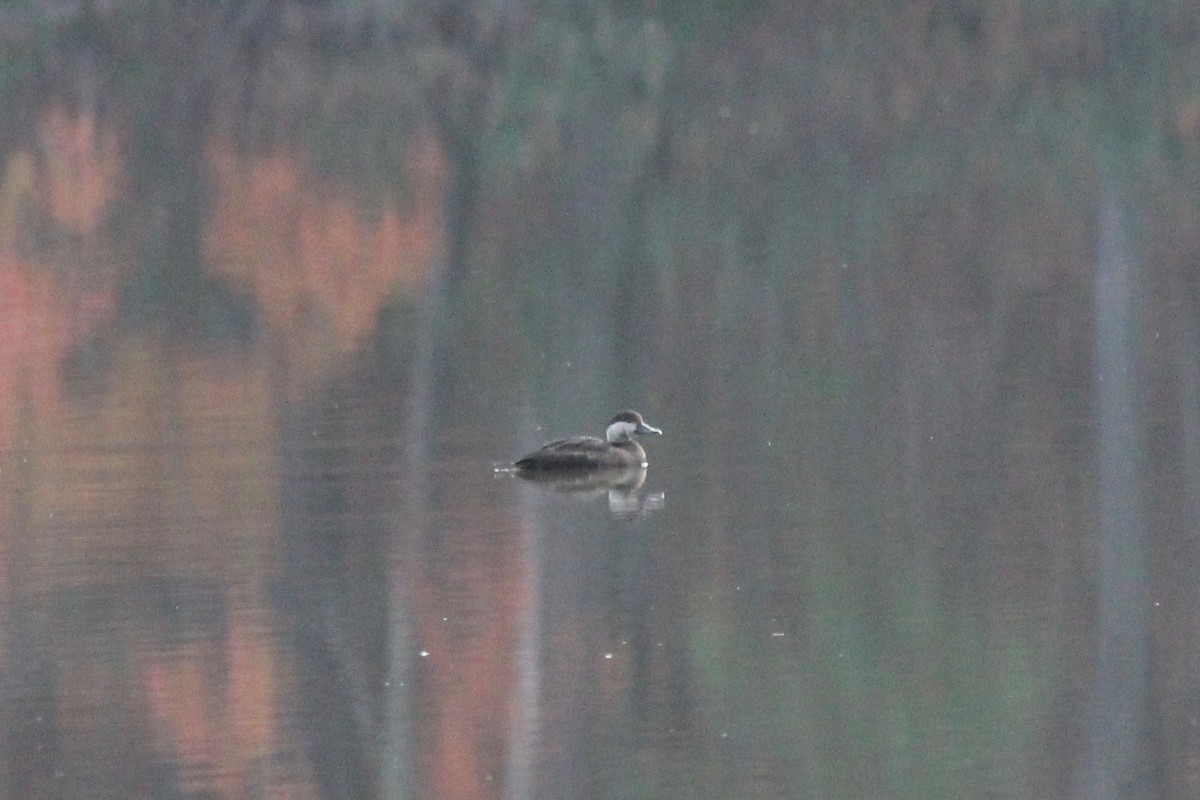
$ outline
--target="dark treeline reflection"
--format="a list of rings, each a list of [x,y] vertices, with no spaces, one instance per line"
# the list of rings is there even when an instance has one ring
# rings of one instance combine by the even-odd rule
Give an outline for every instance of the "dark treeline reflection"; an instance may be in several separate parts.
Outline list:
[[[1200,507],[1200,7],[1185,3],[471,2],[460,1],[116,3],[0,3],[0,314],[0,460],[4,695],[0,763],[7,796],[572,797],[1190,798],[1200,796],[1198,528]],[[492,477],[491,466],[554,436],[591,431],[632,405],[667,432],[652,443],[647,488],[665,498],[655,512],[615,519],[606,506]]]

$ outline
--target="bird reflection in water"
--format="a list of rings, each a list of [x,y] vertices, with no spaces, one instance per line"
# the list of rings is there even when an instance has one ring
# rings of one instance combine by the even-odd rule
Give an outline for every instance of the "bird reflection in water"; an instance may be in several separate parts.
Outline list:
[[[609,509],[614,516],[625,518],[640,516],[659,510],[665,505],[665,495],[661,491],[648,493],[642,492],[647,470],[636,467],[581,474],[569,475],[521,471],[515,474],[523,480],[537,484],[547,490],[567,494],[574,494],[585,497],[607,494]]]
[[[661,491],[643,492],[647,469],[643,467],[632,467],[589,471],[555,472],[519,470],[507,465],[497,465],[495,471],[499,474],[510,474],[530,483],[536,484],[547,491],[587,498],[606,494],[610,513],[618,518],[631,518],[648,515],[665,507],[665,494]]]

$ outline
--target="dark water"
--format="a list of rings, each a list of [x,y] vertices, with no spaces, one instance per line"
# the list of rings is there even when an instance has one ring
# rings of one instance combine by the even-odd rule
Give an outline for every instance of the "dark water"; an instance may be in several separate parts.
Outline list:
[[[917,7],[800,19],[787,4],[662,16],[624,8],[456,24],[430,7],[376,19],[318,4],[275,20],[270,3],[177,12],[112,8],[37,26],[0,19],[13,55],[0,74],[8,114],[0,124],[0,796],[19,798],[1192,798],[1200,795],[1200,467],[1200,321],[1196,99],[1186,80],[1154,84],[1155,69],[1190,75],[1195,47],[1185,35],[1156,36],[1153,14],[918,15]],[[532,483],[495,469],[554,437],[591,433],[628,406],[665,431],[646,442],[650,468],[616,486]]]

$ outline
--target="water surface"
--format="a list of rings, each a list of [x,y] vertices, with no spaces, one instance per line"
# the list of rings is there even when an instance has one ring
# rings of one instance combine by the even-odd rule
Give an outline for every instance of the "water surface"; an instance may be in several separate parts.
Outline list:
[[[5,118],[0,209],[0,645],[3,786],[8,797],[619,798],[1194,798],[1200,791],[1196,658],[1200,651],[1200,311],[1195,272],[1196,101],[1186,79],[1146,92],[1140,53],[1186,77],[1196,60],[1186,37],[1149,37],[1126,49],[1122,16],[912,17],[917,6],[802,24],[790,7],[663,16],[610,8],[459,26],[416,3],[412,16],[342,17],[314,3],[289,22],[148,11],[160,28],[97,12],[39,43],[8,31],[24,58],[0,82],[14,113]],[[543,486],[494,470],[551,438],[590,432],[628,406],[665,431],[647,442],[649,470],[623,487]]]

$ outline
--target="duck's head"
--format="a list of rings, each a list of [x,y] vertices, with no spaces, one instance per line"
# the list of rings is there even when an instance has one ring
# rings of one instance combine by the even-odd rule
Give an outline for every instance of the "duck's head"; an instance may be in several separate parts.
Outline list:
[[[637,435],[662,434],[661,430],[647,424],[637,411],[627,410],[619,413],[611,419],[606,429],[606,438],[609,443],[616,443],[630,441]]]

